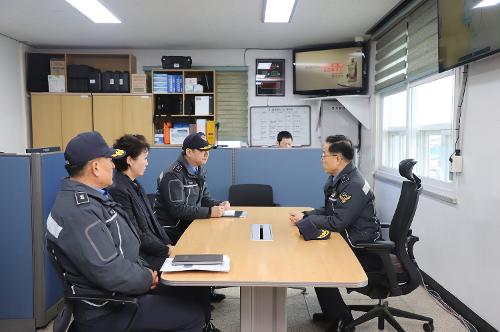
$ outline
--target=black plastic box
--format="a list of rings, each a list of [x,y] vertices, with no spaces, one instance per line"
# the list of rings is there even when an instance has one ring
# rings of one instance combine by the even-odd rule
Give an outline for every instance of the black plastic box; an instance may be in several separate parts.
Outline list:
[[[192,64],[192,60],[190,56],[162,56],[161,60],[162,62],[162,68],[167,69],[190,69]]]

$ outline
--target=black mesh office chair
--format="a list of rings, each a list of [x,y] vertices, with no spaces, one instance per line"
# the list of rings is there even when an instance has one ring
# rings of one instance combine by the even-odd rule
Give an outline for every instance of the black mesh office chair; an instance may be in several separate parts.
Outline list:
[[[279,204],[274,203],[273,192],[272,186],[263,184],[237,184],[231,186],[229,190],[229,201],[231,205],[240,206],[279,206]],[[289,288],[301,290],[303,295],[307,293],[306,288],[302,287],[291,287]]]
[[[54,321],[53,328],[53,332],[72,332],[71,320],[73,313],[73,305],[74,301],[86,300],[89,301],[106,301],[118,303],[125,305],[130,305],[134,307],[134,311],[124,332],[129,332],[135,320],[138,310],[138,303],[136,298],[123,296],[118,294],[112,297],[111,296],[95,295],[77,295],[73,294],[70,281],[68,280],[67,276],[69,272],[63,270],[62,266],[59,263],[59,261],[64,261],[66,267],[69,262],[67,258],[55,244],[51,241],[47,239],[47,250],[51,261],[58,274],[60,277],[64,287],[64,306],[58,313]]]
[[[412,171],[416,161],[412,159],[407,159],[400,162],[399,167],[399,174],[407,179],[402,185],[399,201],[389,228],[389,241],[377,241],[376,243],[358,244],[368,251],[379,255],[383,263],[383,270],[376,273],[368,273],[368,285],[364,288],[348,290],[359,292],[379,301],[377,305],[349,305],[350,310],[367,312],[344,328],[343,331],[353,331],[354,327],[374,318],[378,318],[378,329],[383,330],[385,320],[399,332],[405,331],[396,320],[394,316],[425,321],[423,325],[424,331],[434,331],[432,318],[393,308],[388,306],[388,302],[382,302],[382,300],[392,297],[409,294],[421,284],[421,276],[416,262],[413,255],[413,245],[420,239],[412,234],[410,228],[418,203],[422,189],[421,181]]]

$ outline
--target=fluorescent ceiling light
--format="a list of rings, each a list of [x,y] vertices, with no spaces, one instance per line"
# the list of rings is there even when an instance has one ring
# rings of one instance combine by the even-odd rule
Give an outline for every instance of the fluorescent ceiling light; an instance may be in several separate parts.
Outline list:
[[[93,21],[95,23],[121,23],[121,21],[115,16],[97,0],[65,0],[69,3],[83,14]]]
[[[475,6],[472,8],[479,8],[491,6],[496,5],[500,3],[500,0],[484,0],[480,2]]]
[[[291,20],[291,16],[295,7],[296,0],[266,0],[265,10],[264,15],[264,23],[289,23]]]

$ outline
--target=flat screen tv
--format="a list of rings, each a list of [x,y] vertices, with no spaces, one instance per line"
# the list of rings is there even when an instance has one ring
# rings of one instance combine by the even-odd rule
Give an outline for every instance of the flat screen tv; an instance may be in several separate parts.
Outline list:
[[[500,4],[492,6],[473,8],[482,1],[476,0],[438,0],[439,30],[439,66],[441,72],[485,57],[491,55],[500,51]]]
[[[361,94],[365,94],[367,90],[368,77],[367,73],[368,63],[368,48],[367,43],[359,43],[345,43],[305,49],[297,49],[293,50],[293,82],[294,94],[318,96]]]

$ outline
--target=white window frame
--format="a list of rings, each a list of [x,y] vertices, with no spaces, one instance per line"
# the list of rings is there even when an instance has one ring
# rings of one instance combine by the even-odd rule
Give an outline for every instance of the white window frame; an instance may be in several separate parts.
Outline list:
[[[411,88],[434,81],[451,75],[455,76],[453,105],[452,132],[452,141],[454,145],[456,138],[455,122],[457,109],[456,106],[460,89],[460,84],[461,77],[459,68],[449,71],[433,75],[410,83],[406,82],[391,89],[387,89],[376,95],[376,124],[376,144],[377,148],[376,161],[376,169],[374,176],[379,179],[395,183],[401,183],[405,180],[399,174],[399,170],[382,165],[383,150],[383,98],[406,90],[407,95],[406,112],[407,132],[406,147],[406,156],[403,158],[409,158],[415,134],[415,131],[412,125],[413,121],[413,116],[411,108]],[[439,180],[427,177],[421,177],[424,190],[424,194],[453,204],[457,203],[458,190],[457,189],[457,178],[455,175],[451,182]]]

